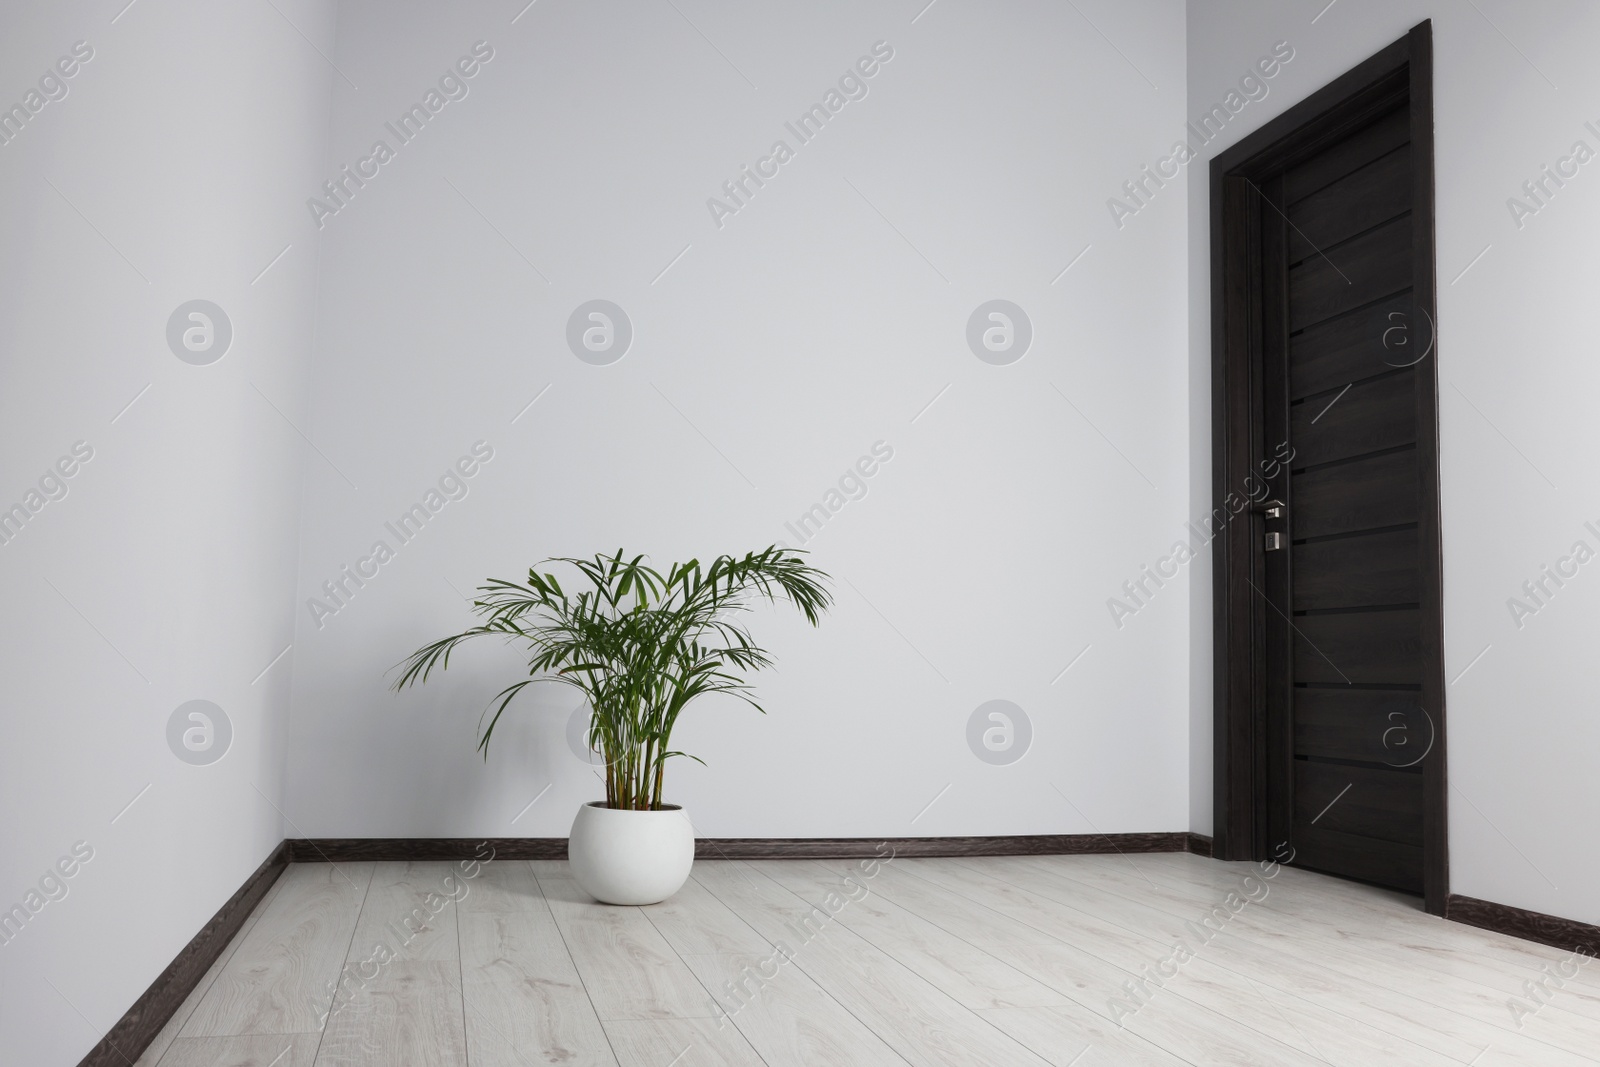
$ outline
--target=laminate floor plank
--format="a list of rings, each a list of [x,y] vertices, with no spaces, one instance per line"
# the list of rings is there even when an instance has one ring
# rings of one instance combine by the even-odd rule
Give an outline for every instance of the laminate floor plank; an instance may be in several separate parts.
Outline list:
[[[314,1067],[321,1033],[290,1035],[259,1035],[176,1039],[162,1063],[164,1067]]]
[[[871,1030],[854,1012],[831,996],[804,972],[767,954],[762,956],[683,956],[683,960],[707,990],[716,990],[725,1014],[708,1024],[736,1027],[768,1067],[907,1067],[908,1062]]]
[[[533,871],[526,860],[495,859],[481,865],[476,876],[466,882],[467,889],[457,908],[459,914],[502,913],[526,917],[539,916],[549,923],[554,923]]]
[[[903,869],[923,879],[981,903],[1052,936],[1056,940],[1076,946],[1132,974],[1166,951],[1165,939],[1168,935],[1160,928],[1133,929],[1027,889],[1001,878],[975,872],[956,863],[939,860],[909,861]]]
[[[278,891],[259,913],[259,918],[180,1031],[180,1036],[193,1037],[308,1033],[320,1030],[348,951],[374,865],[367,863],[343,864],[294,864],[281,876]]]
[[[396,1067],[415,1064],[430,1067],[465,1067],[468,1063],[458,962],[401,960],[389,964],[340,1011],[329,1017],[315,1061],[315,1067]]]
[[[1007,961],[1110,1020],[1174,1055],[1197,1063],[1220,1062],[1239,1065],[1326,1064],[1322,1056],[1304,1053],[1268,1034],[1240,1027],[1227,1006],[1219,1012],[1169,989],[1158,989],[1143,1005],[1127,1000],[1125,983],[1136,982],[1172,951],[1169,944],[1137,934],[1022,889],[943,860],[909,861],[902,869],[1052,935],[1058,944],[1008,946]],[[1114,1005],[1126,1001],[1137,1009],[1128,1014]]]
[[[1044,1007],[981,1009],[979,1014],[1015,1038],[1056,1067],[1189,1067],[1191,1063],[1108,1021],[1091,1014],[1087,1020],[1070,1010]]]
[[[1223,1015],[1203,1008],[1181,995],[1164,991],[1138,1013],[1123,1020],[1127,1030],[1162,1048],[1195,1064],[1225,1064],[1231,1067],[1328,1067],[1331,1061],[1319,1050],[1303,1052],[1270,1036],[1243,1026],[1231,1014]],[[1345,1058],[1344,1063],[1360,1063]],[[1303,1038],[1295,1044],[1308,1043]]]
[[[1257,880],[1268,887],[1265,897],[1250,906],[1251,918],[1278,931],[1330,942],[1364,955],[1373,963],[1391,960],[1397,952],[1410,958],[1419,966],[1435,969],[1493,991],[1515,990],[1528,974],[1537,974],[1540,966],[1562,962],[1569,954],[1526,943],[1529,950],[1502,951],[1502,947],[1476,935],[1484,932],[1443,921],[1415,910],[1387,912],[1362,906],[1368,900],[1383,902],[1390,894],[1287,868],[1279,868],[1277,878]],[[1097,897],[1097,879],[1110,894],[1143,895],[1154,906],[1181,917],[1184,891],[1168,887],[1157,890],[1142,886],[1115,868],[1068,867],[1063,865],[1030,864],[1046,876],[1083,887],[1072,894],[1082,904]],[[1243,875],[1236,872],[1207,886],[1197,886],[1190,895],[1192,899],[1222,901],[1224,891],[1242,891]],[[1591,1017],[1599,1004],[1593,986],[1575,981],[1568,987],[1573,994],[1570,1012]],[[1578,978],[1589,978],[1580,969]]]
[[[1354,989],[1368,988],[1394,955],[1416,954],[1419,950],[1407,944],[1402,930],[1387,936],[1357,915],[1346,915],[1324,894],[1317,914],[1283,915],[1268,908],[1275,900],[1280,909],[1302,889],[1294,877],[1273,896],[1274,879],[1258,878],[1247,891],[1238,875],[1209,889],[1209,902],[1200,890],[1194,906],[1208,911],[1224,901],[1224,892],[1266,892],[1232,918],[1213,919],[1231,939],[1225,943],[1268,948],[1277,965],[1264,968],[1234,965],[1231,969],[1248,981],[1254,973],[1296,999],[1300,995],[1284,986],[1291,985],[1295,960],[1313,956],[1323,968],[1336,967]],[[1087,866],[1047,861],[1040,863],[1007,862],[998,865],[1002,874],[1041,894],[1093,912],[1127,914],[1130,899],[1142,888],[1114,867],[1090,871]],[[1456,975],[1421,986],[1421,996],[1455,1014],[1460,1024],[1442,1027],[1442,1034],[1487,1018],[1492,1029],[1513,1030],[1514,1018],[1502,1004],[1507,995],[1518,993],[1515,976],[1493,969],[1466,979]],[[1600,1037],[1600,1032],[1585,1033],[1587,1020],[1574,1017],[1589,1009],[1587,995],[1582,990],[1565,990],[1570,996],[1556,998],[1542,1018],[1540,1041],[1574,1053]],[[1145,896],[1170,908],[1174,924],[1182,913],[1181,899],[1145,887]],[[1354,1023],[1350,1036],[1372,1037],[1363,1031],[1366,1015],[1345,1013]],[[1094,888],[1093,880],[1122,881],[1122,895]],[[1422,1043],[1448,1055],[1461,1050],[1439,1048],[1438,1034],[1426,1033]],[[1405,983],[1391,983],[1388,1000],[1400,995],[1411,1001]],[[1438,962],[1425,955],[1414,960],[1416,967],[1433,968]],[[1207,959],[1228,965],[1217,958],[1215,941],[1206,946]],[[1347,919],[1345,925],[1327,921],[1330,913]],[[1500,1001],[1501,1012],[1485,1012],[1489,1004]],[[1395,1027],[1380,1025],[1373,1028],[1395,1035]],[[1461,967],[1482,968],[1482,963],[1468,960]],[[1519,1045],[1527,1043],[1519,1034],[1508,1035]],[[1382,1062],[1371,1050],[1365,1054],[1373,1062]],[[1319,879],[1306,887],[1322,891]],[[1414,1024],[1401,1030],[1401,1035],[1417,1030]],[[1185,986],[1192,999],[1201,991]],[[1552,1058],[1562,1057],[1554,1048],[1547,1049]],[[1257,964],[1267,961],[1258,955],[1251,957]],[[1172,925],[1173,937],[1184,932]],[[1500,978],[1499,985],[1483,984]]]
[[[1372,1064],[1449,1066],[1451,1058],[1417,1045],[1355,1017],[1343,1015],[1279,987],[1275,968],[1258,971],[1256,979],[1214,964],[1213,941],[1219,934],[1202,922],[1209,916],[1223,931],[1229,928],[1233,914],[1224,905],[1218,919],[1211,910],[1225,899],[1219,894],[1211,901],[1178,900],[1173,914],[1137,903],[1132,887],[1124,894],[1108,894],[1091,886],[1092,874],[1077,882],[1060,877],[1052,864],[1008,860],[993,864],[962,863],[977,874],[998,868],[999,876],[1052,899],[1070,900],[1088,913],[1133,927],[1151,924],[1170,946],[1184,945],[1183,956],[1164,950],[1139,970],[1143,978],[1164,983],[1157,997],[1175,989],[1188,1000],[1301,1051],[1336,1064],[1357,1067]],[[1257,879],[1251,891],[1270,893],[1270,882]],[[1188,919],[1177,918],[1187,909]]]
[[[1265,946],[1278,947],[1293,942],[1302,953],[1317,954],[1326,964],[1389,986],[1418,988],[1418,995],[1455,1010],[1477,1015],[1493,1002],[1504,1006],[1507,997],[1521,994],[1524,982],[1543,977],[1533,960],[1517,957],[1501,961],[1487,954],[1488,945],[1453,941],[1444,921],[1423,915],[1410,922],[1388,922],[1380,917],[1364,916],[1341,903],[1331,903],[1319,912],[1309,912],[1288,893],[1277,898],[1278,908],[1268,907],[1242,915],[1236,932]],[[1569,983],[1548,1007],[1546,1025],[1569,1032],[1575,1041],[1600,1040],[1600,1000],[1589,987]],[[1552,966],[1568,955],[1552,948],[1542,962]]]
[[[377,862],[374,868],[351,945],[349,963],[358,964],[372,958],[381,945],[400,959],[449,962],[459,960],[456,931],[456,900],[471,891],[467,882],[460,879],[449,862]]]
[[[1599,968],[1581,969],[1538,1015],[1518,1029],[1506,1001],[1522,993],[1522,982],[1541,980],[1543,967],[1561,965],[1569,953],[1426,915],[1410,896],[1279,866],[1267,897],[1246,910],[1245,921],[1230,924],[1230,935],[1262,950],[1254,962],[1281,961],[1278,967],[1249,973],[1278,974],[1281,986],[1307,977],[1297,963],[1309,957],[1344,980],[1341,990],[1358,991],[1380,1028],[1420,1034],[1419,1042],[1448,1055],[1460,1050],[1452,1032],[1468,1037],[1480,1052],[1494,1037],[1560,1064],[1600,1042],[1593,1021]],[[1253,863],[1223,863],[1180,853],[1118,857],[1041,857],[1035,866],[1047,865],[1076,880],[1099,879],[1131,897],[1144,896],[1157,907],[1172,903],[1174,893],[1190,892],[1196,900],[1217,899],[1260,869]],[[1436,1021],[1433,1026],[1415,1026],[1420,1013]],[[1383,1009],[1405,1005],[1402,1020]],[[1161,888],[1153,892],[1145,877]]]
[[[1501,988],[1449,973],[1415,953],[1407,953],[1400,942],[1391,942],[1386,953],[1383,943],[1354,942],[1298,933],[1294,927],[1305,923],[1281,923],[1246,914],[1235,921],[1238,928],[1229,932],[1250,940],[1272,952],[1294,952],[1313,959],[1353,980],[1398,993],[1407,992],[1458,1014],[1481,1020],[1507,1031],[1526,1032],[1551,1045],[1584,1056],[1593,1056],[1600,1047],[1600,1024],[1565,1010],[1562,1005],[1570,1002],[1563,989],[1540,1011],[1537,1028],[1532,1021],[1518,1029],[1508,1007],[1508,1000],[1520,994],[1520,975],[1491,971],[1486,977],[1499,980]],[[1537,972],[1529,972],[1527,979],[1538,977]]]
[[[612,1020],[605,1023],[604,1028],[621,1067],[708,1067],[763,1067],[764,1061],[736,1027],[707,1019],[682,1020]]]
[[[838,921],[873,946],[902,963],[966,1007],[976,1009],[1065,1005],[1065,997],[943,928],[899,906],[877,891],[838,913]],[[852,873],[870,892],[876,882],[850,867],[836,873],[808,861],[765,861],[750,866],[807,899],[820,900]]]
[[[875,890],[900,907],[966,940],[991,944],[1022,945],[1053,943],[1057,940],[1046,933],[991,909],[974,907],[964,898],[894,865],[885,865],[873,882]],[[836,861],[816,861],[824,865]]]
[[[767,878],[756,881],[726,870],[697,871],[695,877],[782,950],[788,949],[789,966],[800,970],[837,1001],[844,1004],[884,1042],[910,1063],[960,1067],[977,1063],[1045,1067],[1044,1060],[936,988],[909,967],[877,949],[834,919],[832,914],[855,906],[851,901],[834,908],[826,898],[819,907]]]
[[[548,905],[584,985],[601,1020],[624,1019],[680,1019],[709,1017],[714,1011],[710,999],[670,945],[639,908],[599,905],[568,875],[565,862],[537,861],[532,865]]]
[[[1136,934],[1165,941],[1182,933],[1187,922],[1199,922],[1215,907],[1226,907],[1227,893],[1217,892],[1209,898],[1167,891],[1146,883],[1140,893],[1126,891],[1126,883],[1117,884],[1111,871],[1102,876],[1089,873],[1075,874],[1050,865],[1019,862],[1012,858],[1005,858],[992,867],[951,860],[951,864],[977,877],[999,880],[1045,897]],[[1264,899],[1270,892],[1270,883],[1257,881],[1262,888],[1251,890]],[[1226,891],[1239,893],[1237,899],[1249,899],[1242,885]]]
[[[673,897],[666,901],[640,909],[676,952],[683,955],[717,955],[766,954],[774,947],[748,924],[696,881],[692,877]]]
[[[524,914],[495,910],[458,916],[465,1020],[470,1063],[475,1067],[528,1067],[550,1063],[572,1067],[617,1067],[617,1060],[563,939],[541,896]]]
[[[1552,1067],[1578,1067],[1592,1061],[1537,1040],[1538,1027],[1531,1022],[1520,1032],[1511,1023],[1510,1015],[1485,1017],[1446,1008],[1401,989],[1387,988],[1303,955],[1286,956],[1281,950],[1264,947],[1233,932],[1225,932],[1206,947],[1204,959],[1241,975],[1271,974],[1277,987],[1353,1019],[1358,1019],[1397,1038],[1410,1041],[1460,1062],[1469,1062],[1487,1047],[1496,1046],[1516,1050]]]
[[[1267,901],[1268,910],[1277,909],[1308,918],[1340,917],[1346,926],[1371,931],[1375,937],[1418,942],[1445,950],[1467,951],[1478,958],[1513,968],[1530,968],[1537,972],[1544,964],[1563,961],[1570,953],[1503,934],[1445,920],[1423,913],[1417,899],[1397,892],[1353,883],[1294,868],[1280,868],[1279,882],[1295,890]],[[1182,879],[1186,884],[1209,885],[1235,882],[1256,865],[1247,863],[1226,863],[1179,853],[1136,857],[1156,881]],[[1600,992],[1600,968],[1583,968],[1569,981],[1592,992]]]
[[[1224,966],[1201,948],[1199,956],[1187,962],[1171,980],[1171,989],[1181,994],[1184,998],[1335,1067],[1366,1067],[1383,1064],[1392,1067],[1453,1067],[1459,1060],[1353,1016],[1345,1015],[1325,1005],[1280,988],[1277,972],[1259,981]]]

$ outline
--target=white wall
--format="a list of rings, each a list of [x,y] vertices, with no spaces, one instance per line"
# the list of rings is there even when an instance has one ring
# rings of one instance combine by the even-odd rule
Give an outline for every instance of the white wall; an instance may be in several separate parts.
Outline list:
[[[1592,706],[1600,665],[1592,650],[1594,612],[1600,605],[1600,569],[1585,567],[1519,628],[1507,602],[1580,540],[1600,551],[1600,538],[1583,527],[1600,516],[1600,481],[1591,465],[1593,411],[1600,378],[1588,316],[1600,270],[1595,260],[1600,204],[1600,165],[1588,165],[1519,228],[1506,202],[1581,140],[1600,152],[1600,138],[1583,126],[1600,115],[1592,105],[1599,80],[1587,50],[1600,30],[1600,11],[1577,1],[1531,5],[1502,0],[1463,4],[1402,0],[1384,5],[1235,0],[1188,4],[1189,111],[1195,115],[1223,94],[1273,41],[1290,40],[1297,54],[1266,100],[1249,105],[1208,152],[1209,157],[1431,16],[1435,36],[1441,450],[1449,736],[1451,887],[1457,893],[1600,923],[1600,855],[1572,831],[1600,821],[1600,790],[1592,769],[1600,731]],[[1202,511],[1210,494],[1207,464],[1209,333],[1207,183],[1197,164],[1189,189],[1192,503]],[[1196,728],[1192,781],[1196,827],[1210,823],[1210,735]],[[1209,665],[1209,578],[1196,588],[1192,618],[1194,664]],[[1209,722],[1210,682],[1196,671],[1194,722]]]
[[[807,547],[838,580],[838,606],[815,633],[784,614],[757,620],[781,665],[758,681],[769,715],[708,701],[688,715],[674,740],[709,764],[676,763],[668,787],[706,836],[942,835],[1181,830],[1187,826],[1187,595],[1180,579],[1117,630],[1104,603],[1179,537],[1188,502],[1184,195],[1175,188],[1120,231],[1105,202],[1183,124],[1183,17],[1179,4],[1092,2],[1057,4],[808,4],[802,8],[695,1],[661,5],[522,5],[342,4],[336,60],[362,87],[336,96],[327,171],[356,160],[478,40],[495,51],[468,86],[325,224],[310,435],[355,488],[326,464],[308,468],[296,626],[289,818],[306,836],[565,835],[576,807],[601,788],[564,742],[571,692],[545,685],[512,709],[485,766],[473,750],[479,710],[521,671],[513,649],[478,648],[421,691],[389,693],[387,671],[413,648],[470,623],[463,596],[488,575],[515,577],[542,556],[642,550],[661,563],[770,544],[879,440],[894,456]],[[480,439],[495,458],[335,615],[315,621],[305,601],[371,548],[394,520]],[[593,297],[621,304],[637,332],[625,359],[606,367],[579,362],[563,340],[568,315]],[[1037,331],[1031,350],[1011,367],[980,363],[963,339],[968,315],[995,297],[1022,305]],[[1033,750],[1011,767],[980,763],[964,739],[970,713],[996,697],[1016,701],[1034,723]],[[784,129],[880,40],[894,55],[813,142],[802,146]],[[719,229],[705,202],[783,137],[796,157]]]
[[[81,5],[8,5],[0,24],[0,103],[10,107],[80,40],[94,53],[0,153],[0,508],[20,501],[77,441],[93,454],[13,538],[0,549],[0,671],[5,676],[3,769],[0,790],[0,909],[20,903],[76,841],[93,855],[63,885],[0,951],[0,1063],[75,1064],[285,835],[280,815],[290,660],[261,672],[290,641],[299,471],[304,444],[272,405],[302,424],[314,278],[313,245],[299,224],[300,191],[318,170],[331,72],[309,43],[270,6],[177,2]],[[183,363],[167,348],[166,320],[179,304],[200,297],[223,306],[235,329],[230,351],[209,367]],[[233,723],[232,749],[209,767],[182,763],[167,746],[166,723],[178,705],[199,698],[217,703]],[[333,30],[331,6],[279,0],[278,8],[326,50]],[[265,276],[256,276],[289,243],[294,246]]]

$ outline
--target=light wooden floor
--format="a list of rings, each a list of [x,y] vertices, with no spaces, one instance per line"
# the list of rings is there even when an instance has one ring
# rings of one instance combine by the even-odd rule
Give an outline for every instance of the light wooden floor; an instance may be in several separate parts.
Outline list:
[[[449,863],[293,865],[137,1067],[535,1067],[747,1067],[1139,1065],[1542,1065],[1600,1064],[1600,965],[1586,967],[1519,1021],[1508,1004],[1567,954],[1428,917],[1397,895],[1285,868],[1270,880],[1245,883],[1255,866],[1172,855],[902,860],[883,865],[859,900],[835,896],[852,861],[701,862],[675,899],[649,908],[609,908],[586,899],[563,863],[493,860],[469,881],[461,903],[442,903],[420,934],[407,933],[403,918],[446,887]],[[1123,983],[1166,971],[1135,1012]],[[322,1025],[342,969],[350,976],[338,1011]],[[839,909],[829,918],[801,919],[823,902]],[[372,950],[411,941],[389,962]],[[1167,963],[1183,937],[1193,956]],[[1220,928],[1214,935],[1196,931],[1208,913]]]

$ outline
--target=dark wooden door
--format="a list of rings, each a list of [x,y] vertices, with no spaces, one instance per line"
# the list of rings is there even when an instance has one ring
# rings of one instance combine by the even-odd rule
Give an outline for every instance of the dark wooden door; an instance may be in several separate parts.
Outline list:
[[[1214,541],[1215,587],[1217,855],[1230,859],[1274,859],[1424,895],[1426,908],[1442,915],[1448,892],[1442,618],[1439,530],[1432,119],[1431,27],[1426,23],[1212,160],[1214,481],[1218,500],[1250,496],[1250,513],[1229,520]]]
[[[1280,611],[1266,618],[1269,838],[1291,845],[1295,863],[1420,894],[1422,886],[1423,765],[1432,737],[1420,691],[1427,655],[1419,623],[1420,591],[1417,369],[1431,342],[1428,325],[1413,322],[1412,165],[1408,111],[1402,106],[1260,184],[1270,209],[1262,217],[1264,404],[1262,426],[1290,458],[1271,485],[1282,509],[1262,517],[1264,595]]]

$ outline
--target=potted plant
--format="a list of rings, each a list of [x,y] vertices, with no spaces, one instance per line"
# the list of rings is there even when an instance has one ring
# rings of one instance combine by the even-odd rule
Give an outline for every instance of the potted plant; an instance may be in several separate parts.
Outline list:
[[[485,756],[495,727],[517,693],[537,681],[552,680],[578,688],[592,712],[587,740],[604,758],[606,798],[580,807],[567,844],[573,875],[589,893],[605,903],[639,905],[671,897],[688,877],[695,849],[692,825],[681,807],[663,802],[665,762],[682,753],[671,750],[669,736],[688,703],[707,693],[730,693],[761,711],[744,676],[773,662],[735,617],[757,599],[788,599],[814,627],[831,602],[824,573],[804,562],[803,553],[775,546],[741,558],[724,554],[703,568],[697,559],[672,566],[665,575],[644,563],[644,557],[549,558],[530,568],[525,584],[491,578],[472,608],[483,620],[479,625],[421,648],[404,660],[396,689],[426,681],[433,668],[446,669],[451,651],[467,639],[491,635],[528,644],[530,676],[503,689],[490,703],[478,746]],[[588,586],[570,595],[544,567],[555,562],[575,568]]]

